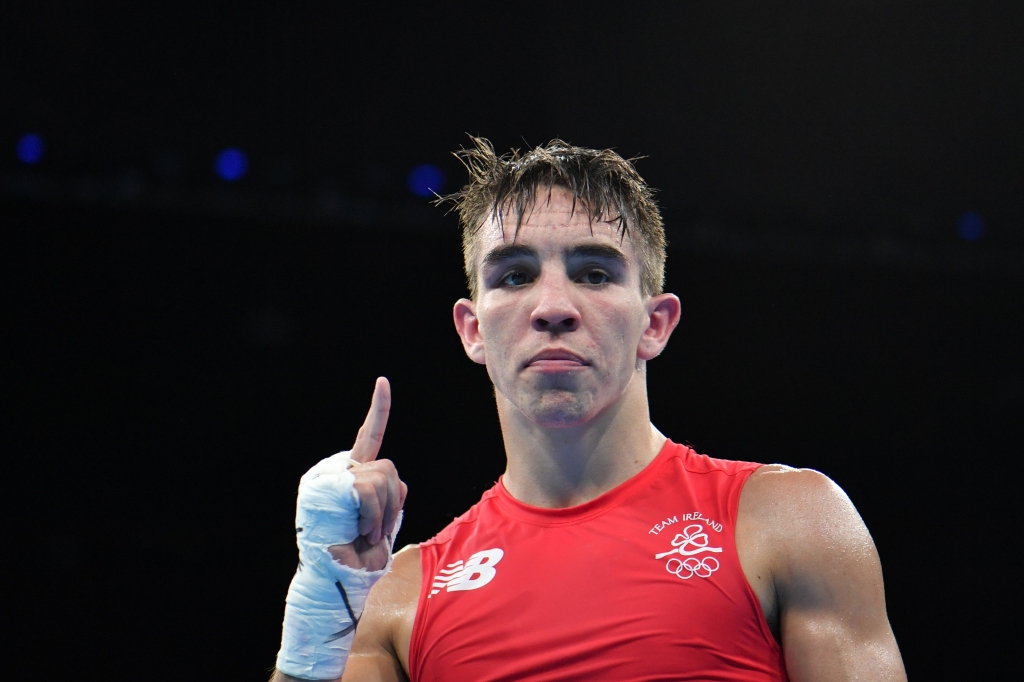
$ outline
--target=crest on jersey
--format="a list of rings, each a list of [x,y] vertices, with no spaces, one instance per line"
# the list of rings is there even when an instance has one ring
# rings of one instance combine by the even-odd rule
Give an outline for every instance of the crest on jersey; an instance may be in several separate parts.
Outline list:
[[[722,548],[710,546],[708,536],[702,524],[692,524],[685,527],[681,533],[676,534],[671,543],[673,549],[655,555],[655,559],[659,560],[670,557],[664,566],[666,570],[684,581],[695,577],[702,578],[709,578],[720,566],[720,562],[713,554],[722,552]]]

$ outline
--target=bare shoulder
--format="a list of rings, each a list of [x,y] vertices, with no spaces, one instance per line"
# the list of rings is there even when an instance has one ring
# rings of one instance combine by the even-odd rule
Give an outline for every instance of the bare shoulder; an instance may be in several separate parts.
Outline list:
[[[812,469],[802,469],[779,464],[770,464],[759,467],[751,475],[745,486],[742,494],[745,501],[752,505],[768,508],[777,508],[781,505],[802,504],[815,501],[839,501],[839,497],[849,502],[841,488],[825,475]]]
[[[776,639],[781,640],[781,603],[793,572],[815,573],[813,566],[804,565],[803,558],[816,559],[821,538],[821,530],[835,533],[835,519],[842,518],[846,523],[859,518],[841,489],[824,475],[816,471],[773,464],[760,467],[751,474],[741,492],[736,528],[736,547],[745,576],[761,603],[765,618]]]
[[[779,464],[771,464],[757,468],[748,480],[741,495],[741,504],[745,512],[771,518],[780,513],[793,520],[794,516],[810,521],[832,514],[857,513],[845,492],[827,476],[815,470],[795,468]]]
[[[344,679],[395,681],[408,679],[409,649],[421,584],[421,571],[420,550],[418,545],[408,545],[394,555],[391,569],[371,590],[355,636]]]
[[[822,550],[848,552],[853,551],[861,555],[874,555],[874,545],[861,517],[845,492],[826,475],[811,469],[799,469],[777,464],[762,466],[752,474],[743,489],[740,501],[740,516],[744,525],[785,551],[784,556],[776,556],[775,569],[784,569],[788,559],[797,559],[802,555],[821,556]]]
[[[849,497],[836,483],[818,471],[769,464],[750,476],[741,494],[737,531],[737,548],[749,581],[761,598],[770,624],[781,640],[787,667],[793,680],[834,679],[906,680],[897,644],[887,618],[880,560],[871,535]]]

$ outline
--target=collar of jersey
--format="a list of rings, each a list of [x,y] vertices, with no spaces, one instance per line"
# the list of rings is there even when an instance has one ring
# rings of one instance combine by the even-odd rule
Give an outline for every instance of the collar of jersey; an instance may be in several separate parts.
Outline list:
[[[591,500],[576,506],[564,508],[545,508],[529,505],[514,498],[503,484],[504,474],[493,488],[495,498],[505,512],[517,520],[537,525],[550,526],[572,525],[584,522],[608,512],[627,500],[636,493],[645,489],[656,477],[663,464],[675,455],[684,457],[688,448],[677,445],[668,438],[657,456],[642,470],[614,488]]]

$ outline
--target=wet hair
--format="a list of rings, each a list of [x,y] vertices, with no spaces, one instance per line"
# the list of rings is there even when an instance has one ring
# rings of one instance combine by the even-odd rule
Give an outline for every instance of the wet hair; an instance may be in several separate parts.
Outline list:
[[[622,239],[628,234],[638,256],[641,292],[646,296],[659,294],[663,291],[666,242],[662,218],[653,197],[653,192],[635,170],[632,159],[625,159],[611,149],[599,150],[576,147],[557,139],[521,154],[518,149],[498,157],[488,139],[471,136],[471,146],[454,153],[468,170],[469,182],[458,192],[438,199],[438,204],[449,204],[458,214],[462,228],[464,264],[471,296],[475,299],[479,290],[476,263],[478,247],[477,233],[488,220],[496,220],[504,232],[506,219],[515,216],[514,239],[524,219],[540,196],[557,187],[567,189],[573,197],[573,213],[579,207],[586,212],[590,221],[616,223]]]

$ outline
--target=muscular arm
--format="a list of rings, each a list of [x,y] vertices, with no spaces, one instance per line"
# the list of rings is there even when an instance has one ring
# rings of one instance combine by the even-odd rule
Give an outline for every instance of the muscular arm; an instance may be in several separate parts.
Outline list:
[[[345,670],[347,660],[356,680],[398,680],[406,659],[397,660],[395,641],[400,656],[407,656],[409,638],[399,624],[403,614],[407,616],[410,635],[420,585],[418,547],[409,547],[392,557],[393,542],[399,526],[407,490],[391,460],[377,460],[390,411],[391,395],[388,379],[380,376],[375,384],[371,405],[351,450],[319,461],[300,480],[295,523],[301,564],[289,586],[278,666],[302,678],[275,669],[271,682],[289,682],[297,679],[328,679]],[[390,650],[391,671],[383,664]],[[395,639],[395,632],[405,636],[404,642]],[[355,625],[360,624],[355,635],[349,634]],[[349,661],[350,654],[360,660]]]
[[[766,466],[753,475],[742,492],[740,510],[746,542],[757,566],[751,581],[756,591],[773,596],[776,616],[789,678],[795,682],[861,680],[907,680],[901,657],[886,614],[881,564],[870,534],[850,500],[838,486],[819,472]]]

